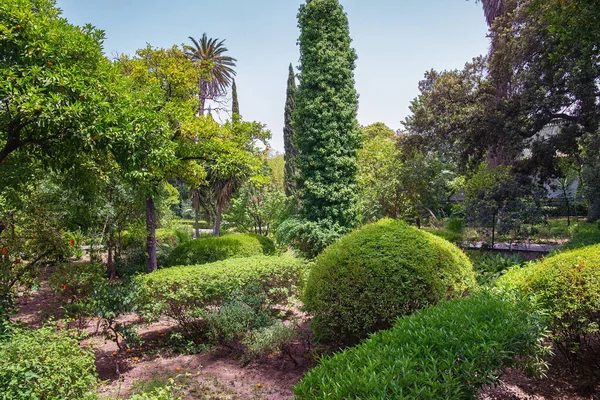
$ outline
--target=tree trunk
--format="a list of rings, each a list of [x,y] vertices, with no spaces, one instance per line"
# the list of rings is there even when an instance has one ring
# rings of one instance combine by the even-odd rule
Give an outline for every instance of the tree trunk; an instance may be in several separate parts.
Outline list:
[[[147,272],[150,273],[157,269],[156,238],[156,211],[154,202],[152,197],[146,197],[146,217],[147,239],[147,251],[148,255],[147,260]]]
[[[218,237],[220,236],[221,224],[221,218],[223,206],[220,202],[217,205],[217,210],[215,224],[214,232],[214,236]]]
[[[109,274],[109,278],[112,279],[116,276],[115,266],[114,259],[114,254],[115,246],[114,239],[112,231],[109,236],[109,239],[107,243],[108,250],[107,261],[107,266]]]
[[[600,220],[600,198],[596,196],[588,196],[588,208],[587,221],[590,222],[595,222],[599,220]]]
[[[195,238],[199,238],[200,237],[199,226],[199,207],[195,207]]]

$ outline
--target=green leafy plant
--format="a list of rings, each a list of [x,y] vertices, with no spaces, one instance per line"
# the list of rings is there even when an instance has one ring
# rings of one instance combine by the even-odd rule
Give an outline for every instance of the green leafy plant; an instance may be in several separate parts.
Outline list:
[[[247,352],[253,357],[266,356],[279,352],[288,357],[293,361],[295,365],[299,365],[292,353],[291,348],[294,342],[299,336],[299,332],[297,328],[294,324],[286,324],[280,320],[276,320],[270,325],[252,331],[244,338],[243,342],[247,348]]]
[[[133,283],[140,289],[137,301],[140,313],[148,318],[156,318],[162,315],[172,318],[188,333],[193,333],[209,309],[220,306],[237,293],[243,293],[250,285],[259,291],[261,298],[273,305],[285,301],[305,277],[306,262],[290,256],[255,256],[246,258],[235,258],[202,265],[173,267],[159,270],[153,273],[136,277]]]
[[[444,302],[399,319],[392,329],[376,333],[359,345],[322,359],[317,367],[309,371],[293,389],[297,399],[453,399],[475,399],[478,387],[496,382],[501,369],[517,364],[517,357],[529,362],[529,366],[543,368],[540,356],[545,350],[541,343],[547,334],[542,321],[530,302],[489,292],[482,292],[470,297]]]
[[[471,263],[461,250],[443,239],[412,227],[401,221],[385,219],[376,223],[370,224],[348,235],[326,249],[316,260],[310,272],[303,297],[306,310],[313,315],[313,331],[320,340],[348,343],[355,343],[375,331],[388,328],[398,316],[409,314],[415,310],[444,299],[463,296],[476,286],[475,277]]]
[[[233,257],[248,257],[262,254],[269,255],[275,253],[275,247],[272,240],[261,235],[251,234],[232,234],[219,237],[203,237],[184,243],[173,250],[169,256],[166,263],[167,266],[183,265],[197,265],[222,260]]]
[[[478,283],[481,285],[493,287],[498,279],[504,272],[512,267],[522,268],[526,263],[524,259],[517,255],[508,255],[488,253],[483,253],[479,251],[468,251],[468,255],[472,262],[476,273]]]
[[[563,252],[523,268],[513,268],[498,280],[498,287],[504,290],[516,290],[535,297],[540,308],[547,311],[551,318],[551,328],[554,334],[553,338],[561,350],[567,355],[573,356],[585,347],[590,336],[599,333],[600,313],[600,244]]]
[[[80,348],[77,340],[70,337],[67,331],[57,331],[51,327],[47,326],[36,330],[16,328],[8,341],[0,342],[0,392],[3,399],[46,399],[51,400],[74,399],[95,399],[93,392],[97,384],[97,380],[94,361],[96,356],[90,351]]]

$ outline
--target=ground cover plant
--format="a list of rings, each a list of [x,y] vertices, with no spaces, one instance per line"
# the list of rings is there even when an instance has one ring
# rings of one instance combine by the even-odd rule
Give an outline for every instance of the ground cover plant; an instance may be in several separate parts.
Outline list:
[[[386,219],[370,224],[348,235],[326,249],[316,260],[310,272],[303,297],[306,310],[313,315],[313,329],[318,338],[326,341],[354,343],[376,330],[388,328],[398,316],[409,314],[415,310],[445,299],[463,296],[471,291],[476,285],[471,262],[460,249],[443,239],[396,220]]]
[[[387,398],[418,399],[475,399],[478,387],[495,382],[501,369],[515,364],[517,356],[531,357],[535,364],[546,331],[530,302],[488,292],[482,292],[470,297],[444,302],[399,319],[391,329],[376,333],[356,347],[346,349],[330,357],[323,358],[318,367],[312,369],[294,389],[297,399],[346,399],[350,398],[381,399]]]

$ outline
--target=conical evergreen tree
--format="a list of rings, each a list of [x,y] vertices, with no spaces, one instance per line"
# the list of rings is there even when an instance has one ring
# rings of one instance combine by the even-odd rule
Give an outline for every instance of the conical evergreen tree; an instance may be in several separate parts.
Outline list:
[[[298,17],[301,34],[299,38],[300,56],[299,86],[296,95],[296,109],[294,115],[295,143],[298,149],[297,161],[298,175],[297,183],[301,206],[300,215],[304,220],[334,229],[342,233],[356,226],[359,220],[356,177],[357,169],[357,157],[361,135],[357,120],[358,96],[354,86],[354,73],[356,54],[351,45],[347,16],[337,0],[307,0],[306,4],[300,6]]]
[[[296,192],[296,162],[297,150],[294,142],[293,115],[295,108],[296,82],[292,65],[290,62],[289,69],[289,74],[287,84],[286,99],[284,115],[284,126],[283,130],[284,136],[284,147],[285,153],[284,157],[285,161],[284,182],[285,190],[287,196],[293,196]]]
[[[240,115],[239,105],[238,101],[237,88],[235,80],[233,80],[232,87],[232,115]]]

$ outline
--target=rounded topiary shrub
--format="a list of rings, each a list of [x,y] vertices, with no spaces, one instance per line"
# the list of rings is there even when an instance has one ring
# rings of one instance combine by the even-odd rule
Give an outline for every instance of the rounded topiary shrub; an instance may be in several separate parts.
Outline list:
[[[271,255],[275,253],[275,246],[272,240],[264,236],[253,234],[232,234],[219,237],[203,237],[183,243],[172,251],[167,259],[166,266],[185,265],[196,265],[223,260],[228,258],[237,257],[248,257],[258,255]]]
[[[576,353],[580,348],[581,344],[585,344],[585,338],[588,334],[599,332],[600,316],[600,245],[595,245],[559,253],[523,268],[513,268],[498,280],[497,286],[504,290],[517,290],[526,294],[535,296],[538,306],[545,310],[551,318],[551,328],[554,334],[554,338],[560,348],[568,353]]]
[[[348,343],[354,343],[375,331],[389,327],[398,316],[409,314],[417,309],[444,299],[463,296],[476,285],[472,264],[466,255],[454,245],[445,240],[396,220],[386,219],[370,224],[348,235],[329,247],[317,258],[308,278],[304,295],[305,308],[313,315],[313,330],[320,340]]]

